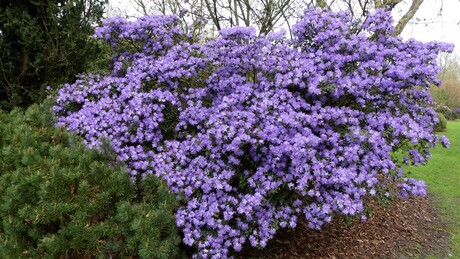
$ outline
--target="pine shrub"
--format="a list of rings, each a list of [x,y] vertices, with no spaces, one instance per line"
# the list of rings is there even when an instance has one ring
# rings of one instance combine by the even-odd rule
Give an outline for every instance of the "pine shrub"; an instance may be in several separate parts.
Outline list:
[[[0,112],[0,258],[58,258],[94,257],[109,258],[115,257],[170,258],[177,254],[180,240],[174,221],[174,211],[177,205],[175,197],[169,194],[167,185],[154,176],[148,176],[141,181],[136,183],[130,179],[123,164],[117,161],[108,144],[103,145],[99,151],[87,149],[80,138],[67,132],[62,128],[53,127],[50,105],[32,105],[26,112],[16,109],[8,113]]]

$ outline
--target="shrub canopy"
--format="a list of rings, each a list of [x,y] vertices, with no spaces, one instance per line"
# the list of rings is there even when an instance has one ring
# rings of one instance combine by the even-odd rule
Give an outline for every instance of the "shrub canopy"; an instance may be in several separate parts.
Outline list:
[[[97,29],[96,36],[106,40],[116,53],[113,57],[113,73],[106,75],[90,75],[64,87],[58,92],[56,110],[60,123],[84,137],[88,145],[98,147],[102,137],[109,139],[120,160],[126,162],[133,177],[155,174],[166,179],[172,192],[185,194],[186,204],[177,211],[176,223],[184,232],[184,243],[198,247],[198,256],[223,257],[234,251],[240,251],[245,243],[263,247],[279,228],[295,227],[298,216],[307,217],[310,227],[318,229],[336,213],[348,215],[363,214],[365,197],[386,191],[387,185],[402,177],[400,162],[391,153],[401,149],[413,164],[424,164],[438,138],[433,133],[433,126],[437,121],[436,114],[430,106],[429,84],[438,84],[436,59],[438,51],[451,51],[453,46],[435,42],[425,43],[391,36],[393,29],[390,13],[379,10],[362,22],[353,21],[347,12],[325,12],[315,9],[307,9],[303,17],[293,26],[294,40],[286,40],[282,33],[273,33],[258,38],[253,28],[238,27],[222,30],[219,38],[202,44],[195,43],[179,29],[177,17],[149,16],[130,22],[117,18],[106,20],[103,27]],[[424,183],[407,179],[401,186],[404,193],[424,194]]]

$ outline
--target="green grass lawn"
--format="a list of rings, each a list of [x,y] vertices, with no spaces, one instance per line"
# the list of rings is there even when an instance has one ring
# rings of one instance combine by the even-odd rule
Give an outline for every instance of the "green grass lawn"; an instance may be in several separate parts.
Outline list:
[[[448,230],[452,236],[452,254],[454,258],[460,258],[460,121],[449,121],[447,127],[447,131],[440,134],[445,135],[449,138],[451,145],[448,149],[444,148],[439,144],[436,148],[432,150],[432,156],[426,166],[418,167],[409,167],[405,169],[412,172],[411,177],[424,180],[428,187],[428,192],[434,195],[440,213],[443,218],[452,223],[448,225]]]

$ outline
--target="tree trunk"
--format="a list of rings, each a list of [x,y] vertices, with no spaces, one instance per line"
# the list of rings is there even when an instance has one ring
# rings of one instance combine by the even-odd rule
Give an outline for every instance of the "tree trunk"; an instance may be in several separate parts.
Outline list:
[[[412,3],[412,4],[409,9],[399,21],[395,28],[395,30],[393,33],[393,35],[400,35],[403,30],[408,23],[413,17],[423,2],[425,0],[413,0]]]

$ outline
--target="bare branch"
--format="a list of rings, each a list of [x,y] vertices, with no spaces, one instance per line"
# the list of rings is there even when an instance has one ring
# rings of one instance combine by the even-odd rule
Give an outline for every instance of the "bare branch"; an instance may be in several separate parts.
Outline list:
[[[407,24],[413,17],[423,2],[423,0],[413,0],[412,3],[412,4],[409,9],[403,16],[399,21],[395,28],[394,35],[398,35],[401,34],[401,33]]]
[[[211,3],[210,5],[209,0],[205,0],[205,3],[210,16],[212,20],[218,31],[222,30],[221,29],[220,23],[218,17],[217,9],[217,5],[216,0],[211,0],[213,1],[213,5],[211,8]]]
[[[239,25],[238,9],[237,1],[235,0],[232,1],[230,0],[232,2],[233,6],[233,10],[235,18],[235,22],[238,27]]]
[[[159,13],[164,15],[173,14],[179,14],[184,7],[190,10],[186,17],[181,16],[184,23],[192,23],[202,17],[209,17],[212,24],[212,30],[220,30],[223,28],[231,26],[248,26],[255,25],[261,34],[265,34],[275,29],[283,24],[289,25],[289,20],[293,18],[300,13],[299,10],[312,5],[320,7],[326,10],[333,10],[346,9],[350,11],[353,17],[365,19],[370,12],[377,8],[385,8],[390,11],[403,2],[403,0],[190,0],[186,1],[182,0],[132,0],[131,3],[135,4],[135,8],[143,14]],[[399,34],[413,17],[424,0],[411,0],[411,6],[401,19],[396,26],[395,34]],[[96,0],[86,0],[90,2]],[[203,30],[196,28],[199,31]]]
[[[251,9],[252,9],[250,4],[249,1],[250,0],[244,0],[244,2],[246,10],[246,16],[245,25],[248,26],[250,25],[250,13]]]
[[[140,12],[144,15],[148,15],[149,14],[148,11],[147,7],[144,1],[142,0],[133,0],[136,5],[137,6],[136,11]]]
[[[348,5],[348,10],[349,10],[353,18],[354,16],[355,18],[354,9],[351,2],[353,0],[347,0],[346,2],[345,0],[347,7]]]
[[[359,5],[361,9],[361,16],[366,16],[368,13],[369,12],[368,9],[369,0],[364,0],[364,3],[363,0],[358,0]]]

